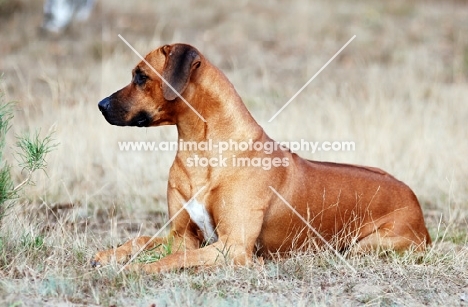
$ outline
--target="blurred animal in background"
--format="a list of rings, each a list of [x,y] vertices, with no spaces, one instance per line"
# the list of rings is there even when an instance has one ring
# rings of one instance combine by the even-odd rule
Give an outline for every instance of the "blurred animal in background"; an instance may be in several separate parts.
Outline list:
[[[53,33],[63,33],[71,23],[73,21],[83,21],[88,19],[94,6],[94,0],[46,0],[44,4],[44,18],[42,27],[45,31]]]

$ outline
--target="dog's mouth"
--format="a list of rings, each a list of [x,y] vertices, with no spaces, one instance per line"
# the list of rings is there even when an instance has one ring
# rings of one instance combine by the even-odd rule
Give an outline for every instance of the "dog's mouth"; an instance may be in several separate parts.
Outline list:
[[[152,121],[152,119],[150,115],[145,111],[142,111],[132,118],[128,124],[128,126],[147,127],[149,126]]]

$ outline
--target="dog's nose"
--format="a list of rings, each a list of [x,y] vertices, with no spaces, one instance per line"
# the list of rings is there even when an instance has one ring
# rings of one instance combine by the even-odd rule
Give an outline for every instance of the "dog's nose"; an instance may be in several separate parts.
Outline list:
[[[109,110],[110,104],[110,100],[108,96],[107,98],[105,98],[98,103],[99,110],[102,112],[107,110],[108,108]]]

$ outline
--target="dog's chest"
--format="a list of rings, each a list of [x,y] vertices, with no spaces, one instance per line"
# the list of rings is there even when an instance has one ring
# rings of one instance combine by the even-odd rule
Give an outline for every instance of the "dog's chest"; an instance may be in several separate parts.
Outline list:
[[[216,242],[218,239],[217,235],[216,235],[212,219],[205,207],[202,203],[200,203],[194,199],[186,205],[185,209],[189,214],[191,219],[198,227],[202,231],[205,241],[209,244]]]

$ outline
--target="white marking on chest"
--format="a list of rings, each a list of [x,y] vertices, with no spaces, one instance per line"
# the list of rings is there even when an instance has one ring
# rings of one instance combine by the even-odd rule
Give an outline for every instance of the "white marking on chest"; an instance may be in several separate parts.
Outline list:
[[[216,242],[218,238],[215,232],[213,223],[211,217],[207,211],[204,205],[200,203],[195,199],[186,205],[185,209],[189,214],[191,219],[199,228],[202,232],[204,236],[205,241],[210,244]]]

